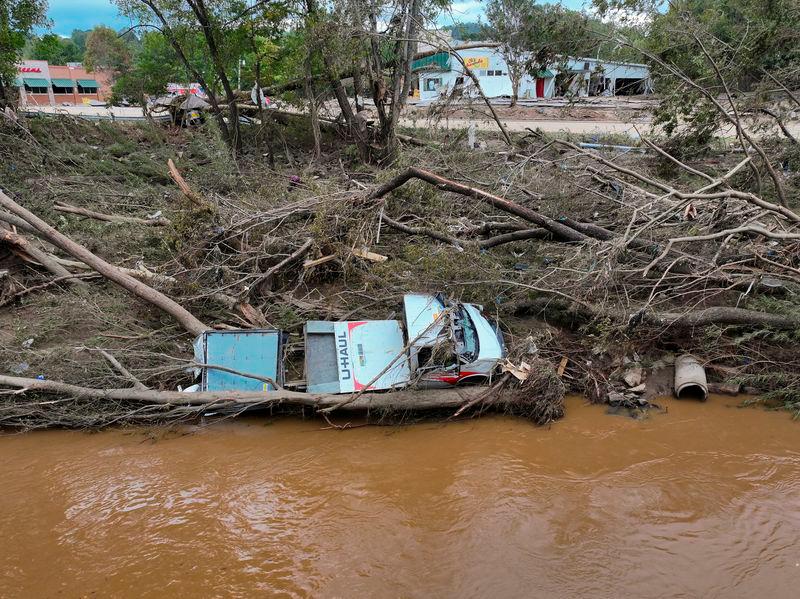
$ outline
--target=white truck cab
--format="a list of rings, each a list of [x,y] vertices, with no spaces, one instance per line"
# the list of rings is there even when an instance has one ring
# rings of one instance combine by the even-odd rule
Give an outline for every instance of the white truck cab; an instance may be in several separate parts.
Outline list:
[[[385,390],[405,387],[415,384],[427,387],[448,387],[464,381],[488,378],[505,354],[502,332],[483,315],[480,306],[448,300],[441,294],[436,295],[409,293],[403,297],[404,323],[396,320],[369,320],[341,322],[309,321],[305,327],[305,370],[306,388],[308,392],[343,393],[365,390]]]

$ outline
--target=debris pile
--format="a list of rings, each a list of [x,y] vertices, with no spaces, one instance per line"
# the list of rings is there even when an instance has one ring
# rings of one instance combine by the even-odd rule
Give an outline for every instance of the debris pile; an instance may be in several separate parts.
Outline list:
[[[82,391],[95,417],[71,421],[66,402],[46,405],[21,382],[5,384],[0,423],[11,425],[161,421],[203,412],[208,406],[155,405],[160,393],[191,384],[192,340],[206,329],[277,329],[285,332],[286,385],[303,379],[303,328],[308,321],[400,320],[396,309],[405,292],[444,293],[460,302],[481,305],[512,342],[533,338],[539,353],[512,356],[512,365],[530,373],[522,381],[511,371],[494,375],[488,386],[439,393],[431,402],[417,394],[417,405],[447,406],[462,413],[480,413],[490,407],[549,423],[562,415],[564,392],[585,393],[598,402],[639,405],[650,396],[650,381],[633,365],[612,381],[621,356],[639,354],[643,364],[666,351],[692,352],[717,382],[798,372],[800,357],[792,349],[800,327],[800,246],[797,166],[790,155],[778,178],[756,176],[764,160],[723,145],[691,162],[658,152],[632,153],[613,148],[586,149],[573,140],[530,133],[514,140],[513,150],[503,139],[481,133],[479,150],[434,131],[416,132],[393,165],[367,165],[334,130],[326,153],[314,160],[308,130],[292,120],[272,123],[274,149],[267,151],[259,127],[252,128],[251,150],[235,163],[207,129],[165,131],[151,125],[68,124],[55,120],[47,128],[41,123],[3,123],[1,157],[9,166],[0,215],[0,289],[5,349],[0,350],[0,375],[23,363],[50,383],[61,381],[90,389],[120,389],[139,380],[150,396],[119,392],[105,407]],[[308,400],[285,394],[259,403],[274,410],[294,402],[310,407]],[[364,395],[354,405],[398,404]],[[126,375],[94,349],[106,351],[132,376]],[[40,382],[37,393],[56,391]],[[31,348],[20,347],[28,337],[36,340]],[[257,400],[234,405],[252,409]],[[765,148],[776,157],[783,147]],[[142,396],[155,402],[142,409]]]

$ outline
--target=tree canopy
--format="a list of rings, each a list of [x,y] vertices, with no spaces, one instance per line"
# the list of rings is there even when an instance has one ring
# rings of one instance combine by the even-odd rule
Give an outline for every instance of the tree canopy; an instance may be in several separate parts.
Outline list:
[[[78,62],[82,60],[82,52],[72,39],[49,33],[35,39],[32,45],[30,58],[41,60],[45,60],[52,64],[61,65],[71,62]]]

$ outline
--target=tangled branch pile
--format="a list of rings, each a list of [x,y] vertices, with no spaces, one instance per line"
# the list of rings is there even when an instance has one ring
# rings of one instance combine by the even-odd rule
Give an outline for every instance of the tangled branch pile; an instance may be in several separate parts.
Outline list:
[[[271,124],[285,149],[286,165],[276,172],[265,165],[257,147],[235,166],[212,131],[163,133],[149,126],[95,125],[55,120],[3,125],[4,187],[17,201],[99,255],[177,301],[200,321],[218,327],[277,327],[289,332],[287,380],[300,378],[301,325],[307,319],[391,318],[404,291],[440,291],[484,306],[499,319],[512,344],[532,338],[540,365],[567,362],[560,377],[544,376],[514,394],[561,397],[560,384],[603,402],[626,356],[639,355],[644,363],[676,349],[699,354],[720,379],[759,380],[797,371],[799,358],[791,349],[800,328],[797,156],[777,141],[763,151],[788,158],[780,177],[786,205],[766,182],[757,183],[751,167],[763,159],[721,145],[693,162],[679,160],[648,141],[647,154],[585,150],[574,140],[531,133],[515,140],[515,150],[493,136],[484,136],[484,149],[467,148],[461,138],[429,131],[423,144],[407,145],[390,171],[360,163],[357,152],[336,136],[325,140],[328,151],[317,161],[305,162],[314,145],[302,123]],[[7,213],[2,213],[5,275],[2,280],[3,371],[103,388],[132,382],[95,349],[114,355],[133,378],[154,391],[190,384],[190,336],[162,314],[114,289]],[[205,412],[198,409],[145,408],[122,401],[101,403],[71,398],[43,404],[40,396],[6,393],[0,407],[1,424],[92,426],[117,422],[158,422]],[[564,406],[556,401],[530,406],[537,421],[557,419]],[[782,401],[797,401],[793,390]]]

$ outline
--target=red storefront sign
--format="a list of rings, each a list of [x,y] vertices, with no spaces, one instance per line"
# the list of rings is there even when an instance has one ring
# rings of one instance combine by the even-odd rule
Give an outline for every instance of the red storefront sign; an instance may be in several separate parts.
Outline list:
[[[24,66],[19,68],[19,72],[24,73],[41,73],[41,68],[37,67],[30,67]]]

